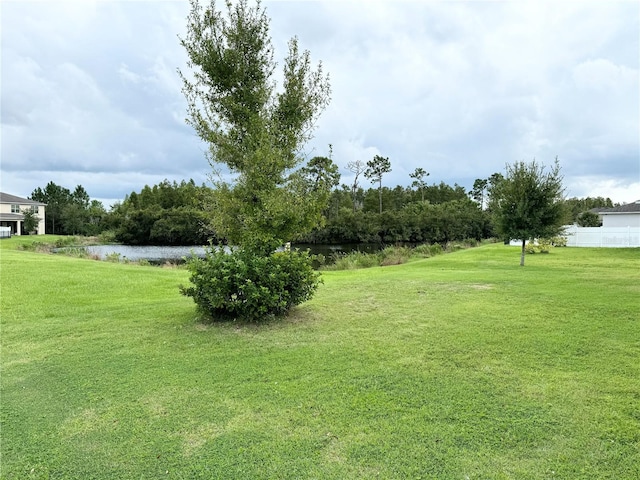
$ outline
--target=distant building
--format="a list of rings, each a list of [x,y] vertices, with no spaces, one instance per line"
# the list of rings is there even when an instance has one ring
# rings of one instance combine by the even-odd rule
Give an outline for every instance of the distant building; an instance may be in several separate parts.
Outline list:
[[[602,227],[640,227],[640,200],[616,207],[610,208],[593,209],[600,217],[602,221]]]
[[[0,192],[0,226],[11,228],[11,235],[22,235],[29,232],[24,232],[23,224],[24,218],[24,210],[30,210],[34,212],[39,220],[35,233],[40,235],[45,234],[45,210],[46,204],[5,193]]]

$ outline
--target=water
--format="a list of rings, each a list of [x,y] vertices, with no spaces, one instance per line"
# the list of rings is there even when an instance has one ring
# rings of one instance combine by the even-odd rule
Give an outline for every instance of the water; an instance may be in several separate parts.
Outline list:
[[[126,259],[132,261],[146,260],[152,263],[162,263],[166,262],[181,263],[193,254],[201,258],[205,256],[205,252],[208,247],[200,246],[139,246],[117,245],[100,245],[84,247],[89,255],[98,257],[103,260],[110,256],[118,255],[121,260]],[[336,245],[314,244],[295,244],[291,247],[309,251],[313,254],[322,254],[329,261],[337,255],[354,251],[359,251],[370,253],[378,251],[382,246],[375,244],[346,244]]]
[[[193,254],[200,257],[204,257],[205,253],[205,247],[201,246],[138,246],[116,245],[85,246],[88,255],[97,255],[102,261],[111,255],[119,255],[121,259],[127,259],[131,261],[147,260],[152,263],[173,262],[182,263],[185,257],[189,258]]]

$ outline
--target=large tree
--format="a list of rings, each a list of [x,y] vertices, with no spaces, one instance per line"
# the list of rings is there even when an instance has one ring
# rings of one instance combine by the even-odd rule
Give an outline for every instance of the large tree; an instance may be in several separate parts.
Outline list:
[[[379,210],[382,214],[382,177],[387,173],[391,172],[391,165],[388,157],[383,157],[379,155],[375,155],[373,159],[367,162],[367,168],[364,174],[372,183],[378,183],[379,203]]]
[[[273,77],[276,67],[269,31],[269,19],[259,1],[252,7],[247,0],[225,1],[226,13],[217,10],[215,0],[203,8],[197,0],[190,0],[191,8],[187,21],[187,35],[180,40],[188,55],[188,72],[180,72],[183,83],[183,92],[188,102],[188,122],[202,140],[208,144],[208,159],[214,170],[215,187],[211,209],[213,229],[233,244],[260,255],[268,255],[281,244],[305,234],[319,223],[328,197],[322,189],[332,183],[311,184],[299,170],[304,161],[300,150],[310,138],[318,116],[329,102],[330,86],[321,64],[313,69],[308,51],[300,52],[296,37],[290,39],[288,54],[284,60],[281,88],[277,88]],[[312,163],[307,172],[319,166]]]
[[[30,199],[37,201],[42,202],[47,204],[45,212],[45,232],[51,234],[66,234],[63,221],[64,210],[72,201],[72,194],[69,189],[55,184],[51,180],[43,189],[39,187],[32,192]],[[82,187],[78,186],[76,190]]]
[[[553,166],[547,171],[544,165],[538,164],[534,159],[530,164],[522,161],[506,166],[506,176],[492,184],[489,189],[490,201],[490,208],[493,215],[496,229],[505,239],[521,240],[522,244],[520,265],[524,267],[525,246],[528,239],[553,237],[562,233],[562,226],[565,220],[565,215],[561,169],[557,157]]]

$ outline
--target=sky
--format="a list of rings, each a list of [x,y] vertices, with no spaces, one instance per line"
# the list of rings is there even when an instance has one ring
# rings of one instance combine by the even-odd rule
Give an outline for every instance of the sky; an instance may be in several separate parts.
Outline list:
[[[476,178],[486,178],[515,162],[535,160],[550,167],[557,156],[563,172],[566,197],[605,196],[620,204],[640,200],[640,2],[631,1],[444,1],[267,0],[262,2],[271,20],[270,31],[279,67],[287,52],[287,42],[293,35],[330,76],[332,101],[319,118],[314,136],[301,153],[304,157],[328,156],[331,143],[334,162],[339,166],[343,185],[354,181],[346,163],[381,156],[390,158],[392,171],[383,177],[384,186],[411,185],[409,174],[419,167],[430,173],[427,183],[459,184],[469,190]],[[1,131],[0,190],[24,197],[51,181],[72,190],[81,184],[93,199],[102,201],[106,209],[132,192],[164,181],[192,180],[210,185],[211,168],[204,155],[207,148],[186,123],[186,104],[177,70],[188,71],[186,55],[178,40],[186,34],[187,1],[150,0],[52,1],[3,0],[0,6],[1,48]],[[376,187],[363,178],[362,187]]]

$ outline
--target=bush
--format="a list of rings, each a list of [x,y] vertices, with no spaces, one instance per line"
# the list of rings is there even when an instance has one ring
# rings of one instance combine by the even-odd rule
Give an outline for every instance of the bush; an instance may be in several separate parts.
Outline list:
[[[111,252],[104,257],[107,262],[118,263],[121,261],[121,254],[116,252]]]
[[[474,248],[480,245],[480,241],[474,238],[468,238],[464,240],[463,239],[463,244],[468,248]]]
[[[57,248],[61,248],[79,245],[81,243],[80,239],[77,238],[79,237],[71,236],[62,236],[64,237],[57,238],[54,243],[55,247]]]
[[[98,239],[99,243],[104,244],[111,244],[116,243],[116,234],[117,233],[112,230],[105,230],[98,235]]]
[[[413,249],[413,254],[420,257],[426,258],[438,255],[443,253],[443,249],[442,249],[441,245],[436,243],[432,245],[428,244],[423,244],[418,246]]]
[[[377,254],[369,254],[358,251],[353,251],[347,254],[342,253],[333,255],[333,262],[323,267],[323,270],[350,270],[364,268],[369,268],[377,266],[380,266],[380,260]]]
[[[199,309],[213,320],[240,320],[258,322],[273,316],[284,316],[292,307],[312,298],[320,282],[320,274],[312,268],[313,257],[306,252],[294,251],[275,252],[268,256],[257,256],[241,249],[227,252],[221,249],[210,248],[204,259],[193,257],[187,260],[187,265],[192,285],[188,287],[181,286],[180,290],[183,295],[192,297]]]
[[[532,240],[528,241],[525,247],[525,253],[529,254],[542,253],[549,253],[552,246],[555,246],[552,239],[545,238],[541,238],[534,241]],[[566,247],[566,241],[565,244]]]
[[[412,254],[412,249],[406,247],[396,246],[388,247],[381,251],[378,255],[380,259],[380,265],[383,266],[402,264],[406,262],[411,258]]]
[[[46,253],[50,253],[52,247],[50,244],[38,241],[33,242],[27,242],[19,244],[17,247],[18,250],[26,250],[31,252]]]

